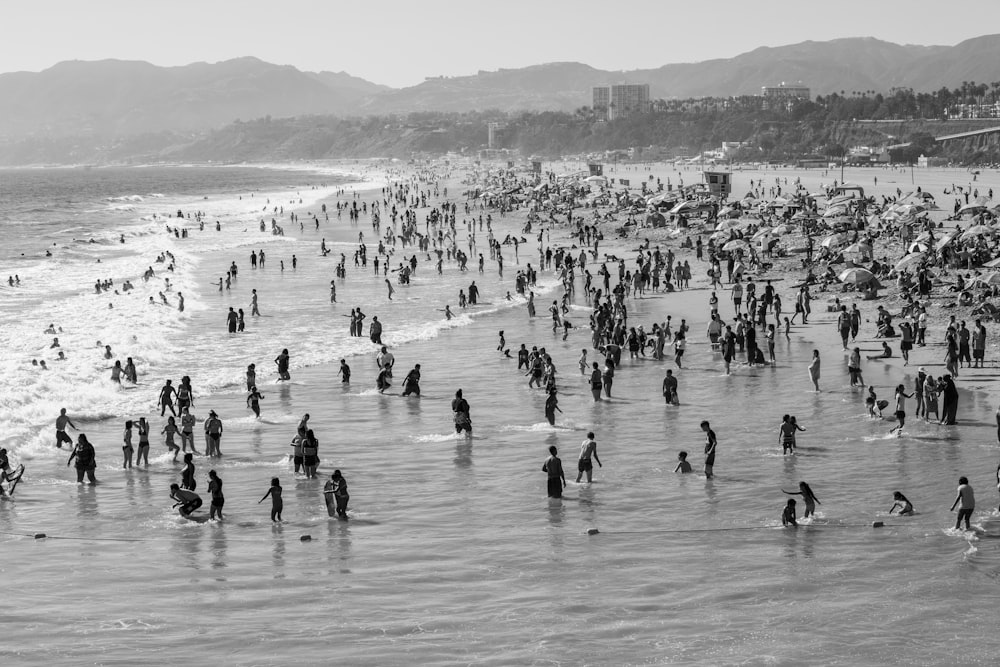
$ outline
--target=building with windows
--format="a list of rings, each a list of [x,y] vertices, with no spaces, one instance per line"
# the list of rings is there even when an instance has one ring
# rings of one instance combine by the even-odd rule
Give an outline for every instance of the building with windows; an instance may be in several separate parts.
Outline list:
[[[787,85],[784,81],[778,86],[766,86],[762,87],[762,95],[765,109],[770,108],[786,108],[790,105],[799,100],[811,100],[810,89],[800,83],[797,85]]]
[[[649,84],[620,84],[593,88],[593,102],[592,107],[598,120],[614,120],[620,118],[625,118],[635,114],[649,113],[650,107]]]

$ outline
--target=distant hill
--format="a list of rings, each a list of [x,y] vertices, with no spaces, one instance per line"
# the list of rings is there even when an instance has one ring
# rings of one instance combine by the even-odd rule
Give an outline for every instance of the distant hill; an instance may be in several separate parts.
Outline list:
[[[115,60],[62,62],[44,71],[0,74],[0,163],[48,162],[127,158],[132,150],[171,150],[197,141],[208,133],[240,120],[317,116],[382,116],[424,111],[448,112],[483,111],[570,111],[592,104],[591,87],[617,83],[649,83],[652,99],[757,94],[762,86],[801,82],[815,95],[869,90],[887,93],[892,87],[909,87],[919,92],[958,87],[965,82],[1000,83],[1000,35],[986,35],[951,46],[900,45],[871,38],[850,38],[758,48],[731,58],[626,71],[604,71],[576,62],[557,62],[457,77],[434,78],[404,89],[391,89],[339,71],[305,72],[247,57],[216,63],[196,63],[179,67],[159,67],[144,62]]]
[[[962,81],[1000,82],[1000,34],[965,41],[953,47],[900,45],[871,38],[847,38],[821,42],[809,41],[781,47],[764,47],[730,58],[683,64],[669,64],[658,68],[615,72],[600,70],[578,63],[553,63],[517,69],[482,72],[472,76],[432,79],[412,87],[385,93],[368,100],[362,108],[374,112],[398,112],[420,110],[458,111],[491,109],[570,110],[592,104],[591,87],[619,83],[649,83],[651,98],[680,98],[760,94],[761,87],[801,81],[814,95],[867,90],[886,91],[898,85],[924,90],[959,86]]]
[[[112,60],[63,62],[39,73],[18,72],[0,75],[0,137],[89,135],[122,136],[150,132],[175,131],[202,131],[238,120],[268,116],[291,116],[314,113],[345,113],[353,110],[361,100],[385,88],[342,73],[307,74],[289,66],[279,66],[248,57],[213,64],[197,63],[181,67],[158,67],[145,62]]]

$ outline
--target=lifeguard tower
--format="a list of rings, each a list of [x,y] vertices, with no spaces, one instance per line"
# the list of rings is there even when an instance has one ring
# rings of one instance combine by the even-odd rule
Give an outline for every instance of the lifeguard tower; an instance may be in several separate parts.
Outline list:
[[[708,189],[710,195],[713,195],[723,199],[727,198],[731,192],[732,186],[732,176],[731,172],[714,171],[703,171],[704,182]]]

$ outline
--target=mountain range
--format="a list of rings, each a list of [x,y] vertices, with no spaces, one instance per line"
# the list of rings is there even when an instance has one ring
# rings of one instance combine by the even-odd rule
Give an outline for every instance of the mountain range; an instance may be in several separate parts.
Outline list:
[[[1000,82],[1000,35],[986,35],[951,46],[900,45],[872,38],[848,38],[757,49],[730,58],[626,71],[606,71],[571,61],[427,80],[414,86],[394,90],[341,72],[303,72],[291,66],[270,64],[252,57],[174,67],[158,67],[145,62],[112,60],[63,62],[43,71],[0,74],[0,141],[83,136],[115,138],[165,132],[198,134],[238,120],[318,114],[345,116],[394,114],[418,111],[519,110],[571,110],[591,104],[591,87],[616,83],[649,83],[652,99],[757,94],[762,86],[801,82],[815,95],[906,87],[921,91],[958,87],[963,81]]]

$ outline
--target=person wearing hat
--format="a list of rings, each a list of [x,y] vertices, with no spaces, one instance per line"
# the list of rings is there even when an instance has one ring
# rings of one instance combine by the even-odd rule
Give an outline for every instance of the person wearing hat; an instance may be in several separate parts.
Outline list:
[[[916,399],[916,416],[921,417],[926,415],[926,406],[924,400],[924,384],[927,378],[925,367],[919,367],[917,376],[915,379],[915,388],[914,395]]]
[[[223,425],[216,412],[212,410],[209,415],[204,424],[204,428],[206,436],[206,456],[221,456],[220,444],[223,431]]]

